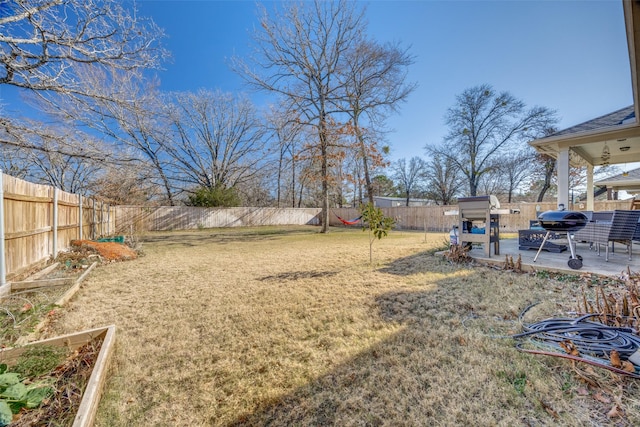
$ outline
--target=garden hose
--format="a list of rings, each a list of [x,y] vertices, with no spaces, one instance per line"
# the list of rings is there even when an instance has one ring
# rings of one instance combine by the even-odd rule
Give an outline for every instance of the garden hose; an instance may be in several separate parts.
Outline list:
[[[631,328],[609,326],[596,322],[585,320],[591,317],[598,316],[598,314],[589,314],[575,319],[565,318],[553,318],[527,325],[523,324],[524,332],[511,336],[515,338],[529,337],[557,345],[568,340],[572,342],[581,354],[588,354],[598,357],[608,359],[612,350],[617,350],[622,360],[626,360],[640,348],[640,337],[634,334],[635,330]]]

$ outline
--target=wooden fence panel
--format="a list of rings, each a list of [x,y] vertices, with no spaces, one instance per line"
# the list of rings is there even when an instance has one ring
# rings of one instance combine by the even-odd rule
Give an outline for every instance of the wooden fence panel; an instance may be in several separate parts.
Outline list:
[[[111,206],[96,200],[61,191],[54,191],[53,187],[31,183],[2,174],[4,233],[5,269],[6,278],[14,278],[53,255],[53,251],[65,249],[74,238],[95,239],[106,235],[119,234],[133,235],[148,231],[247,226],[320,224],[320,208],[253,208],[249,207],[227,208]],[[444,214],[458,209],[454,206],[400,207],[382,208],[386,214],[395,218],[400,229],[446,232],[457,223],[457,216]],[[519,214],[500,215],[501,232],[515,232],[529,227],[529,221],[535,219],[538,213],[557,208],[554,202],[534,203],[502,204],[503,209],[519,210]],[[343,226],[337,216],[350,220],[359,216],[358,208],[337,208],[330,211],[330,225]],[[595,210],[631,209],[630,201],[602,201],[595,203]],[[585,206],[581,204],[570,208],[583,211]],[[57,220],[54,225],[54,208]]]
[[[398,229],[431,231],[436,232],[445,232],[450,230],[452,226],[457,225],[458,219],[456,215],[445,215],[445,212],[457,211],[457,204],[448,206],[390,207],[381,208],[385,215],[390,216],[396,219],[396,225]],[[519,211],[519,213],[500,215],[500,231],[513,233],[519,230],[529,228],[529,221],[537,219],[537,214],[549,210],[554,210],[558,207],[555,202],[528,203],[501,204],[501,209],[506,209]],[[333,208],[330,215],[330,226],[343,226],[337,216],[347,219],[352,219],[360,216],[357,208]],[[598,201],[594,203],[594,211],[604,211],[620,209],[630,209],[630,201]],[[580,203],[572,208],[578,211],[585,211],[585,205]]]
[[[51,225],[52,221],[52,202],[53,189],[47,186],[33,184],[5,175],[3,175],[4,206],[5,256],[5,270],[8,276],[13,273],[22,271],[25,267],[36,263],[48,257],[48,250],[52,245]]]
[[[114,211],[116,234],[137,234],[147,231],[159,231],[182,230],[205,228],[249,226],[319,224],[319,217],[320,209],[312,208],[256,208],[248,207],[226,208],[210,208],[178,206],[167,207],[116,206]]]
[[[11,280],[23,274],[36,265],[54,256],[54,251],[59,251],[68,247],[71,240],[80,237],[80,217],[79,204],[80,196],[57,190],[50,186],[35,184],[3,174],[2,175],[3,202],[4,206],[3,213],[4,241],[5,254],[4,263],[5,276],[2,280]],[[104,233],[113,230],[113,214],[108,212],[110,207],[101,205],[99,229]],[[91,200],[84,198],[83,221],[92,217]],[[83,223],[83,235],[87,237],[87,229],[95,225],[91,221]],[[54,225],[54,217],[57,221]]]
[[[62,249],[68,247],[70,241],[79,238],[79,211],[78,206],[79,196],[74,194],[61,191],[58,191],[58,213],[57,217],[58,221],[57,226],[57,248]]]

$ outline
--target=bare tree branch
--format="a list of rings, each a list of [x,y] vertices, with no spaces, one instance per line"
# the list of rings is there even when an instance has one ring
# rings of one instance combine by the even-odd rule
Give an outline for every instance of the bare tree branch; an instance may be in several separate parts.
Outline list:
[[[64,93],[78,93],[85,89],[76,78],[73,64],[85,64],[127,70],[157,67],[166,53],[159,43],[164,33],[151,20],[138,17],[134,10],[127,9],[124,3],[116,0],[23,0],[12,2],[3,2],[0,20],[0,84],[8,84],[35,91],[52,91]]]
[[[453,162],[466,178],[469,188],[469,195],[475,196],[482,176],[494,168],[494,159],[511,144],[522,143],[532,135],[550,127],[557,121],[554,111],[541,107],[536,107],[526,110],[525,104],[507,92],[496,93],[490,85],[481,85],[466,90],[458,96],[456,105],[448,109],[445,119],[450,131],[440,146],[426,146],[427,151],[433,155],[437,154]]]

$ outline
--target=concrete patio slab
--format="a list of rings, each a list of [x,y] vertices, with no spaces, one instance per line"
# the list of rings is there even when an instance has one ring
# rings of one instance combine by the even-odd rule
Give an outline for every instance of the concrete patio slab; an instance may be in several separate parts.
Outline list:
[[[579,269],[571,269],[568,264],[570,257],[570,250],[559,253],[553,253],[542,250],[535,263],[533,261],[537,251],[532,249],[526,250],[519,250],[518,237],[508,239],[500,239],[500,255],[493,255],[493,249],[490,257],[485,256],[482,245],[475,245],[469,254],[474,259],[481,262],[499,265],[504,265],[507,255],[515,261],[521,256],[523,270],[527,271],[542,270],[581,275],[579,274],[590,273],[607,276],[619,276],[629,269],[633,272],[640,272],[640,246],[634,244],[632,251],[632,261],[628,260],[626,249],[622,244],[616,244],[614,253],[609,253],[609,262],[605,261],[604,247],[600,249],[602,254],[598,257],[596,249],[590,249],[588,244],[578,242],[576,246],[576,254],[583,257],[583,266]],[[555,242],[567,244],[566,240],[553,241]]]

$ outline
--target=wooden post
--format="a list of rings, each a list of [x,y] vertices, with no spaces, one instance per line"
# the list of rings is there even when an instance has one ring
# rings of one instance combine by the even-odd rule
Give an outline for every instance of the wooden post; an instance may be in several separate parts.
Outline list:
[[[4,205],[3,175],[2,169],[0,172],[0,297],[8,295],[10,291],[10,287],[6,285],[6,271],[5,248]]]
[[[92,240],[95,240],[96,238],[96,200],[94,199],[92,199]]]
[[[83,198],[81,194],[78,195],[79,201],[79,240],[83,239],[83,209],[82,203],[83,205]]]
[[[52,227],[52,233],[53,237],[52,248],[52,257],[54,260],[57,256],[57,249],[58,227],[58,189],[55,187],[53,187],[53,204]]]
[[[100,203],[100,235],[101,237],[104,236],[104,203],[102,200]]]

